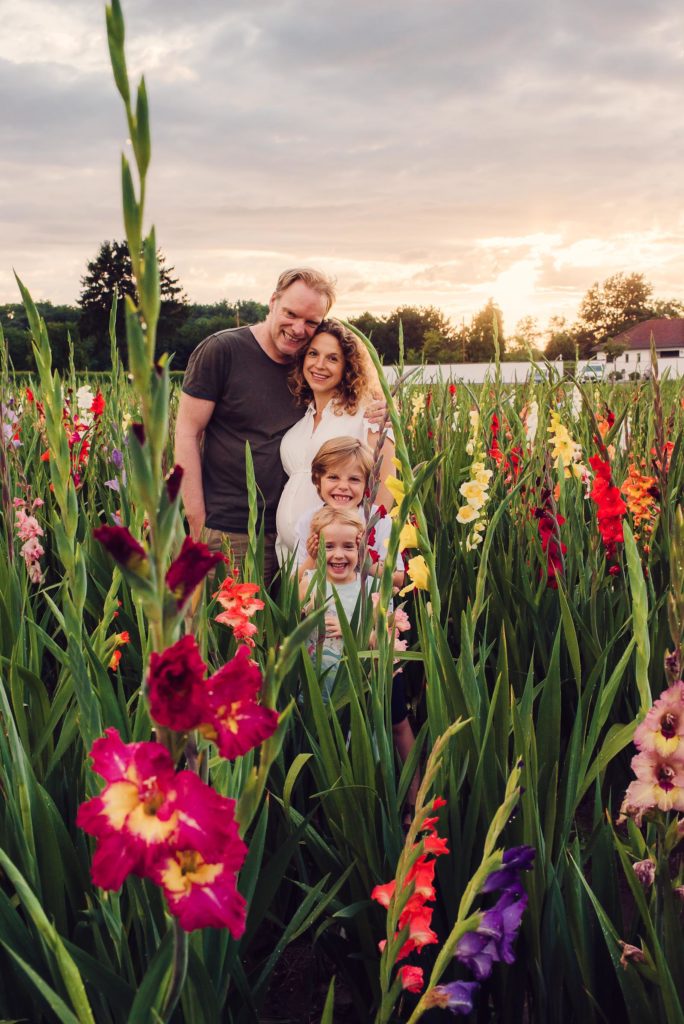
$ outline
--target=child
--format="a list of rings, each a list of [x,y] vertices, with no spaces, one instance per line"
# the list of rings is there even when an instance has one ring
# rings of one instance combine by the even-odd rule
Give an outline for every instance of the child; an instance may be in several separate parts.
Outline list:
[[[333,586],[350,622],[362,590],[358,571],[359,545],[365,528],[355,508],[335,508],[325,505],[311,517],[309,542],[319,538],[324,543],[326,564],[326,599],[331,597]],[[336,611],[332,610],[325,615],[325,633],[322,644],[322,668],[324,673],[323,698],[326,704],[330,699],[343,649],[342,631]],[[408,718],[402,673],[398,672],[393,679],[391,699],[391,714],[394,743],[403,763],[414,745],[415,739]],[[405,830],[410,823],[419,781],[417,772],[407,793],[407,807],[403,822]],[[309,591],[314,571],[305,569],[300,580],[300,599],[304,603]],[[310,653],[314,653],[317,636],[311,639]]]
[[[359,510],[368,487],[374,457],[366,444],[350,436],[333,438],[323,444],[312,461],[312,479],[322,503],[333,508]],[[372,571],[377,575],[381,574],[391,530],[391,519],[387,514],[378,516],[382,510],[374,504],[371,509],[371,518],[375,523],[368,536],[368,548],[373,564]],[[311,509],[302,516],[296,527],[297,545],[297,560],[301,571],[313,568],[318,547],[318,535],[311,535],[311,523],[315,509]],[[403,561],[398,553],[393,580],[394,587],[400,588],[404,581]]]

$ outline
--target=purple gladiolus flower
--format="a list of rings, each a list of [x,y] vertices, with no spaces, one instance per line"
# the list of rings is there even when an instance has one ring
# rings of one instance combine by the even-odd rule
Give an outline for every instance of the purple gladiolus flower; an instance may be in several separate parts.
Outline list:
[[[510,965],[516,960],[513,947],[518,934],[523,914],[527,906],[528,900],[527,894],[523,893],[519,898],[515,892],[504,892],[493,909],[499,914],[502,922],[502,934],[498,944],[498,959]]]
[[[120,487],[118,479],[114,478],[110,480],[104,482],[104,486],[108,487],[108,488],[118,492],[120,491]]]
[[[476,930],[465,934],[456,945],[455,957],[469,969],[478,981],[486,980],[491,974],[493,964],[499,960],[496,943],[492,939]]]
[[[477,982],[456,981],[449,984],[435,986],[428,995],[428,1005],[448,1009],[455,1014],[468,1014],[472,1012],[474,997],[479,987]]]
[[[532,847],[522,845],[503,852],[502,868],[491,873],[487,878],[481,890],[482,894],[502,889],[508,889],[519,884],[518,870],[528,870],[532,868],[536,851]]]
[[[113,448],[111,454],[111,460],[117,470],[121,470],[123,467],[123,454],[119,449]]]

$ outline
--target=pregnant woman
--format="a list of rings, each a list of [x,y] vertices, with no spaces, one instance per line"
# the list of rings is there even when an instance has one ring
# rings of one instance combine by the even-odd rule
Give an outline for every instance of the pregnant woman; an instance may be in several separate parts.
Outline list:
[[[285,434],[281,443],[281,460],[288,477],[277,511],[276,522],[278,534],[277,549],[281,563],[294,552],[297,543],[296,526],[305,512],[321,503],[311,479],[311,468],[313,457],[325,441],[345,435],[358,438],[375,450],[379,427],[363,419],[366,408],[380,392],[377,373],[365,348],[348,329],[332,318],[320,323],[310,342],[297,357],[290,375],[290,388],[302,405],[309,404],[305,416]],[[394,442],[387,436],[381,450],[380,486],[375,501],[390,508],[394,499],[384,486],[384,480],[391,471],[391,459],[394,454]]]

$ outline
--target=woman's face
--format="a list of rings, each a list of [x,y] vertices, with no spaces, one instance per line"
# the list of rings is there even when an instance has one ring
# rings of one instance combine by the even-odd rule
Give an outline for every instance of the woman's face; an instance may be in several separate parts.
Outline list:
[[[305,380],[315,397],[331,396],[338,389],[343,377],[345,366],[345,360],[340,344],[334,336],[326,333],[322,333],[315,336],[309,345],[304,357],[302,372]]]

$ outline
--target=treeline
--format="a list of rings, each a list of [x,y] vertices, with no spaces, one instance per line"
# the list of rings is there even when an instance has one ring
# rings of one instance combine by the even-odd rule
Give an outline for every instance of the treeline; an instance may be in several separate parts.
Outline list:
[[[533,316],[521,319],[510,334],[506,332],[501,311],[492,299],[470,321],[455,325],[437,307],[404,305],[381,317],[367,311],[349,321],[369,336],[386,364],[398,361],[402,336],[406,363],[451,363],[491,361],[497,344],[502,359],[520,359],[528,356],[571,359],[590,355],[595,344],[602,343],[610,350],[611,339],[625,329],[651,317],[684,317],[684,305],[677,300],[654,299],[652,286],[640,273],[614,275],[590,288],[580,304],[576,320],[571,323],[555,316],[544,329]],[[125,296],[136,297],[130,258],[125,242],[103,242],[94,261],[88,261],[77,306],[38,302],[37,306],[47,325],[56,369],[67,368],[71,343],[75,368],[102,371],[111,368],[109,323],[114,294],[117,298],[116,342],[121,359],[127,364],[125,333]],[[157,338],[157,351],[173,354],[172,369],[183,371],[193,350],[202,339],[218,330],[260,322],[267,314],[268,306],[252,299],[199,304],[190,302],[160,251],[161,310]],[[0,319],[11,364],[18,370],[34,370],[27,318],[20,304],[0,305]]]

